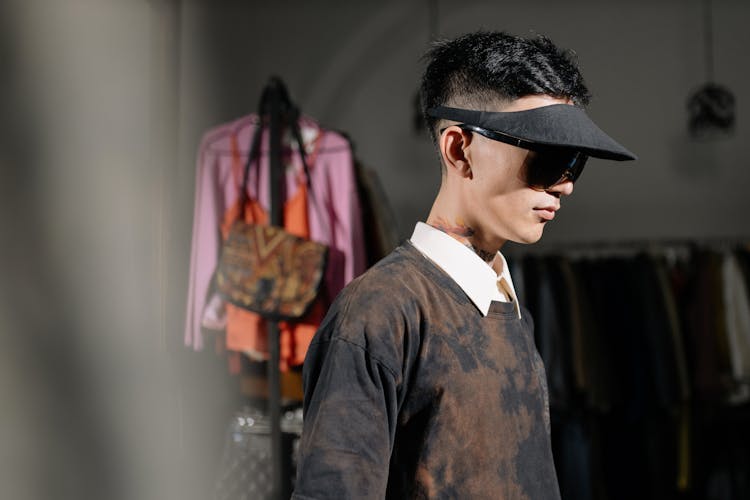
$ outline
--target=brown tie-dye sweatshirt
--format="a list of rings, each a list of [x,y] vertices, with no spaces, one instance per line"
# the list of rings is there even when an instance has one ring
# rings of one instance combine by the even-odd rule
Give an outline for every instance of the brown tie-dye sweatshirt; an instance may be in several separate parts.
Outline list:
[[[544,369],[533,342],[533,327],[526,309],[519,320],[511,303],[494,302],[485,318],[451,278],[407,242],[351,284],[336,299],[310,346],[304,366],[305,413],[294,499],[458,498],[463,499],[560,499],[551,450]]]

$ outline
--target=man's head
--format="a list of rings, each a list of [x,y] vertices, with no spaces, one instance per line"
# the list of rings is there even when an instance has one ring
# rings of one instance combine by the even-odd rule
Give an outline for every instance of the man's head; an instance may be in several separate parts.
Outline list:
[[[426,57],[428,63],[422,80],[421,95],[423,110],[443,165],[441,188],[428,220],[445,227],[458,228],[471,246],[484,252],[494,252],[508,240],[525,243],[537,241],[541,237],[544,225],[553,218],[560,207],[560,197],[570,193],[588,155],[621,160],[634,158],[631,154],[596,127],[579,107],[587,104],[590,96],[577,67],[569,53],[558,48],[546,37],[526,39],[499,32],[477,32],[435,44]]]
[[[437,42],[425,56],[427,64],[421,83],[421,98],[423,111],[432,136],[435,141],[442,121],[427,114],[428,109],[443,106],[480,110],[502,110],[513,100],[530,95],[546,95],[568,100],[577,105],[587,105],[590,96],[582,77],[570,53],[559,49],[548,39],[542,36],[527,39],[500,32],[477,32],[464,35],[455,39]]]

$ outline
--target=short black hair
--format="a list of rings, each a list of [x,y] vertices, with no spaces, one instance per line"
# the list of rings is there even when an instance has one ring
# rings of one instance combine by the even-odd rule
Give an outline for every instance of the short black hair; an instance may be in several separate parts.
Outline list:
[[[427,115],[426,110],[440,105],[482,110],[489,103],[503,104],[524,96],[542,94],[569,99],[575,104],[581,106],[588,104],[590,95],[579,70],[573,52],[558,48],[548,37],[540,35],[528,39],[503,32],[478,31],[450,40],[435,41],[423,58],[428,62],[422,78],[420,91],[422,111],[432,137],[436,140],[436,126],[439,120]]]

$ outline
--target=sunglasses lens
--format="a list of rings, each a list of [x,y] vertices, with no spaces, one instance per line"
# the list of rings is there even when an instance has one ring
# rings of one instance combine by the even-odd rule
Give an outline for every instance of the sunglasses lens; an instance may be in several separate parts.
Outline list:
[[[530,153],[527,162],[527,183],[532,187],[542,189],[547,189],[560,182],[565,179],[575,182],[581,174],[586,161],[587,157],[575,151],[564,150],[555,150],[537,151]]]

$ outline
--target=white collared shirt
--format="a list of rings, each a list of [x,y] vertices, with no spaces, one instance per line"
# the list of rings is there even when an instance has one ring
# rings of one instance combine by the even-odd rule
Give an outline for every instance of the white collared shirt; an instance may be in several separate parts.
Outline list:
[[[411,243],[424,255],[431,260],[450,276],[463,290],[484,316],[487,315],[492,301],[508,302],[513,301],[519,318],[521,317],[520,307],[507,264],[503,254],[498,252],[494,262],[502,268],[499,274],[472,250],[446,233],[427,224],[418,222],[410,239]],[[513,297],[508,297],[500,290],[499,283],[501,279],[505,279]]]

